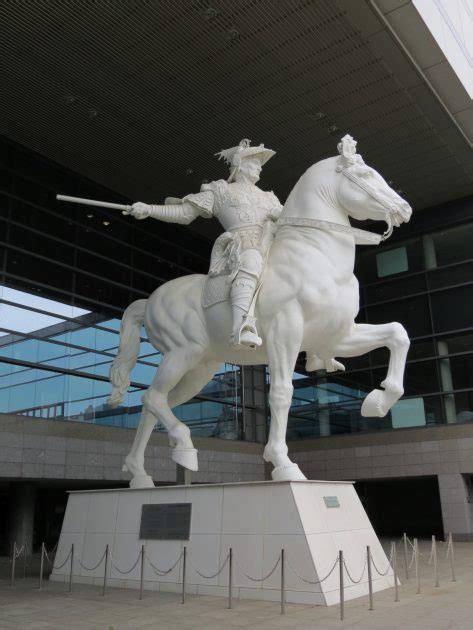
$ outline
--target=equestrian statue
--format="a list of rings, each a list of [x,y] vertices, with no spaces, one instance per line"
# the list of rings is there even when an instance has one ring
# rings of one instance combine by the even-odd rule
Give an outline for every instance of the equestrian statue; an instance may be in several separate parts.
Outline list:
[[[323,368],[332,371],[345,368],[334,357],[355,357],[381,347],[389,348],[390,358],[386,378],[364,400],[360,414],[369,417],[383,417],[403,394],[403,378],[409,340],[403,325],[395,322],[378,325],[354,323],[359,310],[359,287],[354,272],[355,244],[376,245],[390,236],[393,229],[410,220],[411,208],[376,171],[363,162],[352,136],[346,135],[338,145],[338,155],[315,163],[299,179],[283,207],[272,192],[265,192],[256,186],[262,167],[275,153],[262,145],[252,147],[248,140],[219,154],[230,166],[230,178],[203,185],[200,192],[180,199],[167,199],[164,205],[133,204],[125,210],[139,220],[150,217],[165,221],[187,224],[197,217],[217,217],[225,230],[213,246],[209,275],[188,275],[163,284],[148,298],[135,301],[125,310],[121,325],[119,350],[110,370],[112,389],[109,405],[120,405],[130,385],[130,373],[138,358],[142,324],[151,343],[163,356],[157,373],[143,397],[143,409],[134,441],[123,468],[132,474],[131,488],[153,487],[153,481],[144,468],[144,451],[157,421],[168,430],[172,459],[189,470],[198,470],[197,454],[188,427],[174,416],[172,409],[196,396],[223,362],[245,365],[268,365],[271,377],[269,400],[271,416],[269,436],[262,457],[273,465],[272,479],[292,481],[306,479],[301,470],[288,456],[286,430],[293,391],[292,378],[298,354],[305,351],[307,371]],[[350,226],[349,216],[357,220],[384,220],[389,227],[383,236]]]

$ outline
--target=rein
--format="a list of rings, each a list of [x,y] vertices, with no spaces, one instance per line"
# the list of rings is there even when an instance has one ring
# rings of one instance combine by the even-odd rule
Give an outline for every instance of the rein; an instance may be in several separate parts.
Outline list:
[[[290,217],[280,217],[277,223],[278,226],[287,225],[291,226],[317,228],[337,232],[353,235],[358,244],[367,245],[378,245],[392,234],[389,230],[382,235],[345,225],[317,219]]]

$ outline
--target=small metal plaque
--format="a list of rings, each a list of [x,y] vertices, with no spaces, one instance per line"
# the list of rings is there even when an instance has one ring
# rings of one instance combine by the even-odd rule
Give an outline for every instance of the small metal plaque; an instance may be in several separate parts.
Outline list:
[[[326,507],[329,508],[339,508],[340,504],[337,496],[325,496],[323,497]]]
[[[172,503],[170,504],[143,504],[140,528],[140,539],[163,540],[189,540],[190,531],[191,509],[192,503]]]

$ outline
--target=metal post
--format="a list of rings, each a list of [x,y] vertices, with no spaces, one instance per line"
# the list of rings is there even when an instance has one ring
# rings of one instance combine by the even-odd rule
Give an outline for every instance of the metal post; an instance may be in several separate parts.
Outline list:
[[[39,580],[39,590],[43,589],[42,588],[43,575],[44,561],[44,556],[45,546],[44,542],[42,542],[41,547],[40,569]]]
[[[13,547],[12,563],[11,574],[11,585],[13,588],[14,582],[15,573],[16,557],[16,542],[15,540]]]
[[[24,552],[23,555],[23,579],[26,579],[26,575],[27,553],[27,543],[25,539],[23,547]]]
[[[436,538],[435,535],[432,535],[432,551],[434,567],[435,585],[435,587],[439,587],[438,561],[437,554]]]
[[[72,591],[73,575],[73,570],[74,550],[74,544],[71,544],[71,549],[70,556],[71,554],[70,567],[69,586],[69,593],[73,592]]]
[[[339,549],[339,580],[340,582],[339,586],[340,590],[340,619],[343,620],[344,618],[344,568],[343,551]]]
[[[107,583],[107,576],[108,564],[109,550],[109,546],[108,544],[106,545],[105,556],[104,576],[103,583],[103,590],[102,595],[105,596]]]
[[[232,567],[233,559],[232,548],[230,548],[229,551],[229,579],[228,608],[231,609],[232,607],[232,571],[233,571]]]
[[[142,600],[143,598],[144,576],[144,564],[145,554],[144,545],[142,545],[141,548],[141,559],[140,580],[140,595],[139,599]]]
[[[395,597],[394,601],[399,602],[398,582],[397,565],[397,561],[396,542],[392,542],[392,557],[393,559],[392,564],[394,580],[395,593]]]
[[[409,572],[408,551],[408,546],[407,533],[404,532],[403,537],[404,550],[405,564],[405,574],[406,580],[409,579]]]
[[[373,591],[372,578],[371,561],[371,557],[370,546],[366,546],[367,554],[367,568],[368,576],[369,598],[369,610],[374,610],[373,599]]]
[[[419,565],[419,557],[418,542],[417,538],[414,538],[414,551],[415,571],[417,586],[416,594],[420,594],[421,592],[420,582]]]
[[[454,555],[453,540],[453,536],[451,532],[449,534],[450,555],[450,560],[452,577],[452,581],[455,582],[456,580],[454,562]]]
[[[183,559],[182,580],[182,604],[186,603],[185,602],[185,590],[186,570],[186,548],[184,545],[183,552]]]
[[[284,549],[281,549],[281,614],[285,614],[285,603],[286,598],[285,589],[285,554]]]

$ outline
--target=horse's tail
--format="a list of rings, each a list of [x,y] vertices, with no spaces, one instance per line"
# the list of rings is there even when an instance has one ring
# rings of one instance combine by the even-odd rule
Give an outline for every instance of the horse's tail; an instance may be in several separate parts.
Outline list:
[[[139,354],[140,346],[140,332],[144,319],[147,300],[142,299],[134,302],[128,306],[124,313],[121,321],[119,351],[112,363],[109,376],[112,386],[112,391],[108,400],[108,404],[113,408],[121,404],[130,384],[130,373],[136,363]]]

